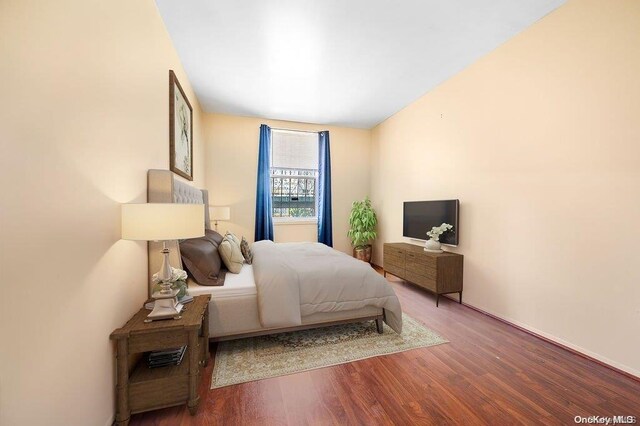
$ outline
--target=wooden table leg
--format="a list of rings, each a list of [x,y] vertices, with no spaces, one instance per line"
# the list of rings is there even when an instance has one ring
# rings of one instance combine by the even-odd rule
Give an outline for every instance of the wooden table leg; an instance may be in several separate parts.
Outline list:
[[[462,291],[460,291],[459,294],[459,304],[462,304]]]
[[[117,392],[116,411],[116,425],[121,426],[128,426],[130,418],[130,413],[128,401],[128,382],[129,378],[128,363],[128,339],[117,339],[117,346],[116,364],[117,368],[117,383],[116,388]]]
[[[204,362],[203,364],[205,368],[208,364],[210,356],[209,349],[209,309],[208,304],[205,310],[202,329],[203,331],[204,357]]]
[[[199,355],[198,340],[198,329],[189,331],[189,391],[188,408],[191,415],[195,415],[199,401],[199,397],[197,392],[198,382],[198,373],[199,369],[198,362]]]

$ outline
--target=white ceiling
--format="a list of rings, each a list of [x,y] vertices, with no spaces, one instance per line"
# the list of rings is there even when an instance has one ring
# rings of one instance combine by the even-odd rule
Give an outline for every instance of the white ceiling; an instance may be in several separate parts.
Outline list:
[[[155,0],[199,100],[205,111],[285,120],[366,128],[373,127],[561,5],[566,0],[315,0]]]

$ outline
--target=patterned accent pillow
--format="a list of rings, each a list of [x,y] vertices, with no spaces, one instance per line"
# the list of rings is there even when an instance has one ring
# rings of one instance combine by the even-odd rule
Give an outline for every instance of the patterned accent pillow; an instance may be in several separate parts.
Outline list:
[[[236,237],[231,234],[227,233],[218,247],[218,251],[223,262],[227,268],[231,273],[238,273],[241,271],[244,259],[238,243],[237,245],[231,236]]]
[[[225,234],[225,238],[227,238],[233,241],[238,247],[239,249],[241,242],[239,238],[232,233],[227,231]]]
[[[243,256],[245,260],[248,264],[252,264],[253,255],[249,246],[249,244],[246,239],[243,236],[240,244],[240,248]]]

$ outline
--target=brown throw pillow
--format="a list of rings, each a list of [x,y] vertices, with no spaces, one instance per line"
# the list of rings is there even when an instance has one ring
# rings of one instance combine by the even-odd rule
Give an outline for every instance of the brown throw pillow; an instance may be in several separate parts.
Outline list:
[[[218,245],[222,242],[223,238],[223,236],[214,230],[206,229],[205,232],[205,237],[208,238]]]
[[[205,230],[205,236],[199,238],[189,239],[180,242],[180,248],[182,260],[186,268],[190,274],[198,284],[206,286],[220,286],[224,284],[224,277],[225,271],[222,267],[222,261],[218,252],[218,246],[222,241],[223,237],[215,231],[209,230]]]
[[[249,246],[249,244],[246,239],[243,236],[241,242],[240,246],[242,254],[245,260],[248,264],[252,264],[253,255]]]

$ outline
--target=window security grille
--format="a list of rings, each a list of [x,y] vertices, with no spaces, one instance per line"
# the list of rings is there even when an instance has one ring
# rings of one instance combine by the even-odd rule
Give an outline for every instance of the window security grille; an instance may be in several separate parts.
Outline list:
[[[318,137],[317,133],[274,131],[272,133],[271,184],[272,206],[272,217],[277,218],[307,218],[312,219],[317,217],[317,196],[318,154]]]

